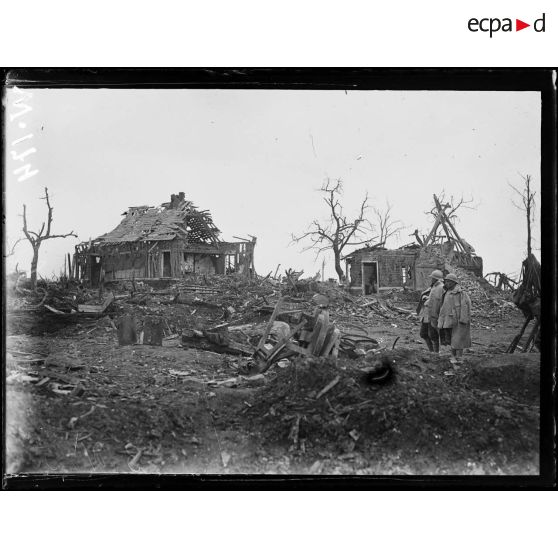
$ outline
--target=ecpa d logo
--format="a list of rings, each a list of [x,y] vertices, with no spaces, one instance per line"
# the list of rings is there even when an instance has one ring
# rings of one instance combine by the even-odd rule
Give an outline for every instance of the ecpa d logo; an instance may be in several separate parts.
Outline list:
[[[488,32],[491,39],[493,34],[499,32],[507,32],[520,31],[529,27],[532,25],[516,18],[515,21],[515,30],[512,22],[513,18],[480,18],[482,19],[472,18],[468,20],[468,29],[472,32]],[[532,27],[535,32],[545,32],[545,13],[533,22]]]

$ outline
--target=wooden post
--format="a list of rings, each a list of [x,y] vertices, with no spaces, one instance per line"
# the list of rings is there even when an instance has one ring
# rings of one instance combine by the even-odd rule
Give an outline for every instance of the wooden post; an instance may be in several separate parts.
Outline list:
[[[527,340],[524,347],[523,346],[522,352],[524,353],[528,351],[532,343],[534,344],[534,341],[539,328],[540,324],[539,318],[535,318],[535,323]]]
[[[513,353],[515,350],[524,333],[524,332],[532,318],[528,317],[525,321],[519,333],[515,336],[510,345],[506,351],[506,353]]]
[[[99,272],[99,295],[98,293],[99,302],[101,302],[103,297],[104,289],[104,284],[105,274],[104,267],[101,266],[101,268]]]
[[[440,220],[446,234],[447,240],[450,241],[451,237],[448,229],[446,224],[448,220],[443,209],[442,208],[440,203],[436,196],[434,194],[434,199]]]
[[[447,224],[453,232],[455,237],[456,244],[460,247],[463,252],[467,253],[470,252],[466,248],[457,231],[449,219],[446,215],[444,210],[439,203],[436,197],[434,195],[438,209],[441,214],[443,218],[442,222]],[[446,234],[448,234],[447,229],[444,223],[444,229],[446,230]]]
[[[432,229],[424,241],[424,246],[427,246],[434,239],[435,235],[440,223],[440,216],[439,213],[436,217],[436,219]]]
[[[256,348],[255,353],[256,353],[262,349],[265,343],[270,332],[276,317],[279,312],[283,302],[283,296],[277,301],[276,305],[268,322],[261,338]]]

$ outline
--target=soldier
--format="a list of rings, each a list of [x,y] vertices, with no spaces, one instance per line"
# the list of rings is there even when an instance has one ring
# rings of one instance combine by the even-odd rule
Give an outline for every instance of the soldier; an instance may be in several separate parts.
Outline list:
[[[459,280],[455,274],[450,273],[445,277],[444,284],[445,292],[443,295],[438,320],[438,327],[442,344],[451,346],[452,356],[460,358],[463,353],[463,349],[471,346],[470,326],[471,312],[471,301],[469,295],[463,290],[459,284]]]
[[[439,352],[440,342],[438,327],[438,319],[442,302],[443,292],[444,294],[443,272],[439,270],[434,270],[430,276],[432,281],[430,294],[427,306],[428,307],[429,327],[429,335],[433,345],[434,352]]]
[[[443,275],[441,271],[436,270],[430,275],[431,281],[431,286],[421,293],[421,301],[417,310],[421,318],[421,326],[420,335],[425,341],[428,347],[431,352],[439,352],[440,341],[437,326],[437,321],[441,304],[443,289]]]
[[[428,347],[431,352],[433,351],[433,345],[429,335],[429,325],[428,308],[427,306],[430,293],[430,287],[423,291],[420,296],[420,300],[418,305],[416,311],[419,316],[421,325],[419,334],[421,338],[425,341]]]

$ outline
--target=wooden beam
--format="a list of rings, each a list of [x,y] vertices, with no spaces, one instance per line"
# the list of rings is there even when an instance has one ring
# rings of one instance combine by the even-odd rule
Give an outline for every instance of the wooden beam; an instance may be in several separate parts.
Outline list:
[[[445,231],[447,240],[450,241],[452,238],[447,227],[447,217],[437,197],[434,194],[434,199],[438,213],[439,218],[440,216],[440,221]]]
[[[277,303],[269,320],[254,353],[256,353],[262,349],[272,328],[273,324],[283,302],[283,298],[280,298]]]
[[[434,198],[442,223],[444,229],[449,240],[451,237],[449,231],[447,227],[449,226],[454,236],[453,240],[454,240],[458,248],[460,248],[463,253],[469,253],[457,231],[453,224],[451,222],[449,218],[445,213],[445,209],[441,205],[439,201],[434,194]]]
[[[440,224],[440,221],[441,217],[439,213],[436,216],[435,222],[430,232],[424,241],[424,246],[427,246],[435,235],[436,232]],[[435,195],[434,196],[434,200],[436,205],[437,205],[437,199]]]

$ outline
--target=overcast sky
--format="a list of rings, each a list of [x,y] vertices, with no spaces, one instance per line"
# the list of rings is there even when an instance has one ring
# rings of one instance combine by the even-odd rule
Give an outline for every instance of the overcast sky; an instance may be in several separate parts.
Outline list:
[[[326,219],[327,211],[317,190],[327,177],[344,180],[344,205],[348,216],[355,214],[366,191],[372,203],[382,208],[389,199],[393,216],[407,227],[388,247],[409,243],[415,227],[426,235],[433,224],[426,213],[432,205],[432,194],[444,190],[448,196],[473,198],[477,210],[461,210],[457,229],[484,259],[484,271],[518,272],[525,253],[526,226],[523,215],[513,206],[511,184],[522,187],[520,173],[533,175],[532,186],[540,191],[540,93],[534,92],[311,91],[245,90],[38,90],[26,101],[33,111],[7,122],[6,225],[8,245],[21,237],[21,204],[27,203],[29,228],[39,228],[45,213],[41,197],[44,186],[48,186],[54,211],[53,233],[76,232],[81,242],[110,231],[120,222],[122,212],[132,205],[159,205],[181,190],[202,209],[209,209],[225,240],[252,234],[258,238],[254,263],[259,274],[275,271],[277,264],[314,274],[321,268],[322,259],[289,244],[291,233],[303,233],[314,218]],[[76,239],[50,240],[41,249],[39,272],[48,277],[62,269],[64,253],[72,252]],[[11,150],[18,154],[31,147],[37,150],[24,160],[40,172],[21,183],[12,172],[22,164],[12,159]],[[19,268],[29,271],[31,251],[27,242],[21,242],[6,264],[9,273],[19,261]],[[11,103],[22,95],[10,90],[6,99],[8,116],[19,111]],[[326,256],[326,276],[335,276],[331,258]],[[540,247],[538,211],[534,246]],[[34,136],[13,146],[11,142],[29,134]]]

